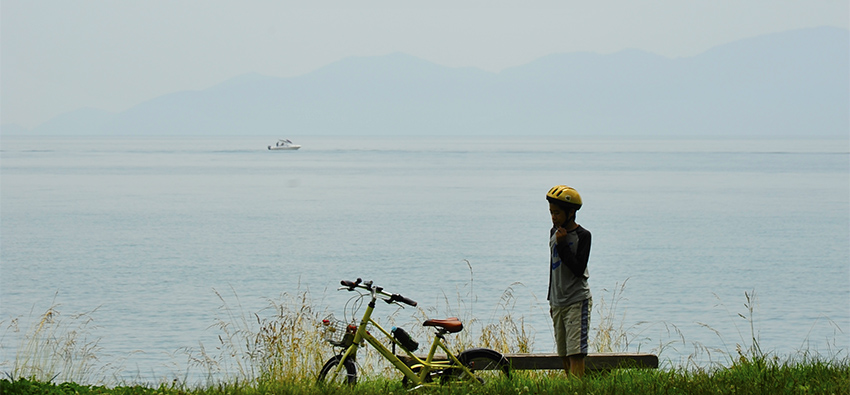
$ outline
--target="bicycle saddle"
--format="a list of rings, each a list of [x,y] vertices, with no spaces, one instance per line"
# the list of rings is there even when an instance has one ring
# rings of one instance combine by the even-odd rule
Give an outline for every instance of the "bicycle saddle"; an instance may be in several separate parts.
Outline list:
[[[463,329],[463,325],[461,321],[456,317],[452,317],[445,319],[431,319],[424,322],[422,326],[431,326],[441,328],[445,330],[450,333],[454,333],[459,332]]]

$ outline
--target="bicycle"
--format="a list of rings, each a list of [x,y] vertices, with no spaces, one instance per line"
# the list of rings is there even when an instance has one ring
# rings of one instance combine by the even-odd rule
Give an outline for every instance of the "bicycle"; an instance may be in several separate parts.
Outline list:
[[[359,298],[370,297],[370,301],[358,325],[336,320],[331,316],[324,320],[325,338],[332,346],[340,348],[340,352],[325,363],[318,376],[318,383],[338,382],[354,385],[357,381],[356,353],[358,349],[368,343],[404,375],[403,382],[406,386],[412,385],[416,388],[433,383],[469,382],[480,384],[485,381],[479,373],[492,371],[510,378],[510,367],[506,358],[501,354],[491,349],[477,348],[466,350],[456,355],[446,346],[444,339],[447,334],[460,332],[463,328],[462,322],[456,317],[441,320],[431,319],[424,322],[423,326],[435,328],[435,334],[427,356],[423,359],[413,353],[418,349],[418,343],[414,340],[401,328],[394,327],[389,332],[371,318],[376,305],[378,298],[389,304],[416,306],[417,302],[398,294],[385,292],[382,287],[374,285],[372,281],[363,282],[359,277],[356,281],[341,281],[341,286],[338,290],[354,291],[360,289],[369,291],[361,294]],[[367,330],[367,324],[378,330],[392,343],[392,351]],[[405,352],[411,362],[405,363],[395,352],[396,346]],[[434,358],[438,349],[445,353],[445,358]]]

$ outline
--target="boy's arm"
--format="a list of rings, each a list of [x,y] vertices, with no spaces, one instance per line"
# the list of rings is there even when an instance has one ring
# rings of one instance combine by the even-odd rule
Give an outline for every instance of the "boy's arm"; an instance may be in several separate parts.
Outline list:
[[[588,232],[579,238],[576,254],[573,254],[570,248],[566,245],[557,245],[558,254],[562,261],[576,277],[583,278],[588,264],[591,241],[591,234]]]

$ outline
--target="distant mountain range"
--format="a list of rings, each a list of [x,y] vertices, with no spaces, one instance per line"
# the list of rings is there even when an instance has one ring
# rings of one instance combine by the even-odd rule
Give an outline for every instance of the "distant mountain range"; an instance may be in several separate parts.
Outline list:
[[[55,135],[267,135],[280,136],[337,135],[565,135],[587,137],[601,136],[802,137],[803,136],[850,138],[850,30],[824,27],[766,35],[719,46],[694,57],[672,59],[636,50],[626,50],[612,54],[574,53],[549,55],[531,63],[495,73],[469,68],[448,68],[400,53],[383,56],[348,58],[301,76],[286,79],[246,73],[202,91],[182,91],[153,98],[118,114],[87,108],[60,115],[32,130],[3,124],[2,134]]]

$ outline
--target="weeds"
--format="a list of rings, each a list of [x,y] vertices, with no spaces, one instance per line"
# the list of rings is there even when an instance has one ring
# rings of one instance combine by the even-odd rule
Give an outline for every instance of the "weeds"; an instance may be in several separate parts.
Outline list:
[[[262,319],[258,313],[246,315],[234,290],[233,295],[238,307],[231,307],[226,298],[216,291],[216,295],[222,303],[220,310],[226,317],[218,319],[214,327],[223,333],[218,338],[217,355],[209,353],[202,343],[197,350],[186,349],[190,363],[206,371],[207,381],[211,383],[223,376],[228,379],[251,383],[259,381],[291,381],[311,376],[320,370],[323,362],[321,349],[325,348],[319,329],[322,312],[314,310],[308,291],[291,294],[284,294],[280,302],[270,301],[267,310],[273,312],[271,316]]]
[[[497,306],[490,323],[484,326],[477,346],[492,349],[501,353],[528,353],[532,352],[533,346],[533,336],[526,330],[525,325],[524,317],[520,316],[518,324],[512,313],[515,309],[517,299],[514,293],[514,287],[522,285],[521,283],[515,282],[508,287],[503,293]]]
[[[11,380],[23,378],[47,382],[54,381],[70,381],[87,382],[106,372],[109,366],[100,366],[97,355],[100,353],[99,338],[90,339],[89,334],[93,320],[91,316],[97,309],[90,312],[64,317],[55,303],[28,328],[22,330],[20,317],[11,320],[7,328],[7,334],[11,333],[19,342],[10,370],[5,373]]]
[[[616,284],[609,300],[604,297],[599,298],[596,309],[599,321],[592,343],[593,348],[601,353],[623,351],[627,349],[629,343],[628,332],[624,327],[625,323],[626,312],[619,313],[618,304],[622,300],[628,279],[621,283]]]
[[[671,340],[659,340],[658,345],[651,349],[652,354],[661,355],[665,350],[680,342],[685,344],[684,336],[676,325],[666,322],[658,322],[640,321],[625,327],[627,312],[620,307],[620,303],[625,300],[625,292],[628,279],[620,283],[616,283],[612,290],[604,289],[602,295],[595,299],[593,309],[596,314],[597,319],[590,322],[598,322],[594,328],[595,332],[591,342],[592,349],[599,353],[636,352],[641,352],[645,344],[652,341],[654,336],[649,336],[645,333],[652,331],[652,335],[657,335],[662,329],[666,336],[662,338]]]
[[[185,350],[193,367],[202,370],[207,383],[194,390],[176,382],[153,389],[144,387],[116,387],[113,391],[97,387],[51,384],[58,382],[87,383],[104,370],[97,369],[98,340],[89,340],[91,313],[62,317],[54,305],[23,335],[8,380],[0,380],[0,392],[7,393],[114,393],[198,394],[329,393],[402,393],[400,374],[369,346],[358,352],[358,371],[362,379],[356,388],[321,389],[313,384],[317,372],[334,351],[322,338],[321,322],[328,314],[307,290],[284,295],[278,300],[270,300],[267,308],[257,312],[245,312],[234,290],[231,295],[215,294],[221,302],[218,319],[211,328],[220,333],[216,344]],[[760,342],[756,316],[758,303],[754,291],[745,295],[744,313],[730,314],[737,322],[743,318],[747,327],[735,325],[741,340],[733,350],[712,349],[696,343],[687,364],[659,370],[625,370],[588,374],[585,380],[567,380],[560,371],[520,371],[509,381],[496,380],[483,387],[444,387],[433,389],[437,393],[487,393],[510,394],[579,393],[846,393],[850,387],[850,365],[845,350],[838,350],[825,361],[816,353],[806,353],[784,360],[764,352]],[[455,302],[444,294],[445,310],[462,318],[467,329],[448,337],[457,351],[472,347],[488,347],[503,353],[528,353],[533,351],[533,333],[526,328],[524,317],[515,315],[520,283],[512,283],[503,293],[487,322],[481,322],[472,315],[474,300],[471,281],[469,287],[459,291]],[[643,337],[645,332],[660,325],[675,340],[657,345],[659,352],[674,343],[687,344],[676,325],[639,323],[626,327],[626,312],[619,308],[627,286],[624,282],[599,298],[596,313],[599,317],[593,345],[598,352],[618,352],[641,346],[650,337]],[[439,312],[435,307],[406,310],[411,315],[402,317],[402,309],[387,310],[381,316],[388,326],[402,320],[417,340],[430,339],[432,334],[420,324]],[[711,361],[721,354],[728,367],[718,362],[705,367],[694,362],[706,353]],[[353,297],[347,305],[348,318],[355,317],[361,300]],[[14,333],[20,332],[17,319],[10,326]],[[722,339],[721,334],[706,324],[701,324]],[[471,277],[473,266],[467,262]]]

